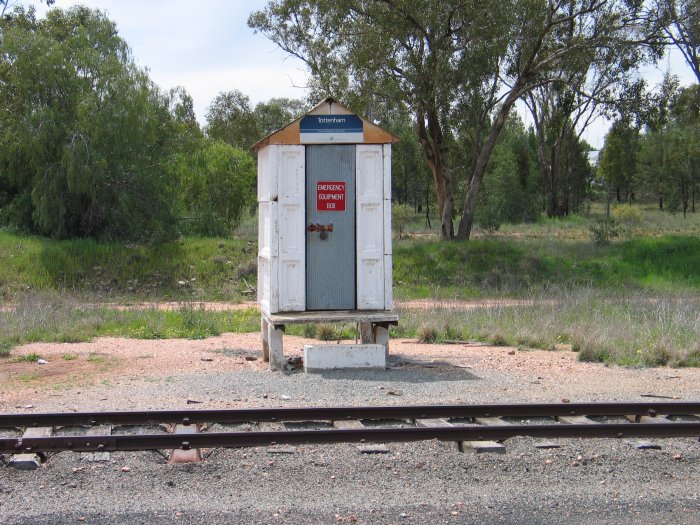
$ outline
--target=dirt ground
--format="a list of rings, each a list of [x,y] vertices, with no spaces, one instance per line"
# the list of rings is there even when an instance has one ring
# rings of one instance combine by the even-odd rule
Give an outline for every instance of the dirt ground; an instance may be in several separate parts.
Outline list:
[[[228,333],[202,340],[141,340],[107,337],[84,343],[32,343],[13,349],[12,358],[0,362],[0,409],[7,411],[24,407],[27,400],[47,406],[52,396],[78,388],[113,383],[121,379],[138,379],[164,377],[174,378],[181,374],[194,374],[246,370],[268,373],[268,365],[263,360],[259,333],[238,334]],[[551,396],[566,395],[567,388],[577,384],[589,398],[599,392],[601,399],[636,398],[641,395],[657,396],[661,399],[690,399],[700,378],[700,370],[663,368],[649,369],[634,369],[577,361],[577,354],[564,347],[557,351],[535,350],[522,351],[509,347],[496,347],[475,343],[443,345],[439,344],[425,345],[409,339],[392,339],[390,343],[390,367],[419,366],[427,369],[441,367],[468,369],[478,374],[493,374],[516,378],[530,388],[551,389]],[[284,336],[285,357],[302,357],[304,345],[316,341],[294,336]],[[48,362],[44,364],[20,359],[35,353]]]

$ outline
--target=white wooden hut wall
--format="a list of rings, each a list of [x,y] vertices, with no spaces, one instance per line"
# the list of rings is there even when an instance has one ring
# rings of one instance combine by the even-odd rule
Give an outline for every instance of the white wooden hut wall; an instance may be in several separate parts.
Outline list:
[[[258,300],[264,313],[301,312],[306,310],[305,255],[305,145],[269,145],[260,149],[258,167],[259,228],[258,277]],[[357,144],[356,149],[356,180],[357,310],[389,310],[393,309],[391,227],[391,144]]]

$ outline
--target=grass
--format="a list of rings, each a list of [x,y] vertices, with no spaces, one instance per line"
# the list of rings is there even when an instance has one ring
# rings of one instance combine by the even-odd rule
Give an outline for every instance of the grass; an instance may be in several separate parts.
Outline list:
[[[18,379],[23,382],[29,382],[34,381],[41,378],[41,374],[31,372],[33,373],[25,373],[18,376]]]
[[[468,310],[403,311],[400,327],[393,333],[430,341],[473,339],[524,348],[559,348],[563,343],[577,349],[580,359],[634,365],[700,366],[698,315],[700,308],[700,212],[685,218],[647,208],[626,235],[606,243],[593,243],[590,228],[600,216],[600,205],[589,215],[539,221],[528,225],[504,225],[492,236],[476,229],[470,242],[439,242],[435,230],[425,229],[420,218],[413,219],[404,240],[394,242],[394,288],[397,299],[523,298],[538,301],[534,306]],[[170,338],[200,339],[226,332],[254,332],[260,329],[257,311],[217,312],[186,304],[175,310],[122,310],[85,304],[102,302],[244,300],[255,281],[257,248],[255,217],[246,220],[234,239],[184,239],[161,246],[102,244],[87,240],[55,241],[0,231],[0,299],[16,306],[0,311],[0,356],[9,355],[12,347],[29,342],[78,342],[105,335],[147,339]],[[336,325],[292,325],[287,333],[331,341],[357,338],[355,324]]]
[[[13,361],[18,362],[37,362],[40,358],[41,360],[41,356],[35,353],[31,353],[22,355],[16,357]]]
[[[0,312],[0,352],[0,356],[7,356],[14,346],[34,342],[76,342],[87,341],[100,336],[118,336],[142,339],[177,338],[199,339],[227,332],[251,332],[259,329],[259,314],[253,309],[230,312],[216,312],[186,304],[176,310],[166,311],[153,308],[144,310],[121,310],[103,307],[91,307],[68,297],[56,295],[28,294],[18,304],[16,308]]]
[[[186,239],[157,246],[139,245],[105,244],[83,239],[60,241],[13,234],[0,230],[0,300],[12,301],[26,292],[56,292],[86,295],[97,295],[104,299],[127,301],[138,301],[155,297],[164,300],[216,300],[241,301],[255,284],[256,274],[255,258],[257,248],[253,242],[243,239]]]
[[[593,243],[590,227],[600,219],[602,208],[597,205],[589,216],[572,216],[562,219],[544,219],[532,224],[505,225],[492,236],[477,229],[469,242],[439,242],[435,230],[427,230],[419,219],[415,219],[404,241],[394,241],[394,276],[395,294],[398,299],[437,298],[459,298],[528,297],[552,290],[591,288],[610,290],[616,293],[620,290],[675,292],[689,289],[700,290],[700,213],[690,214],[686,218],[649,208],[640,208],[641,221],[624,236],[603,244]]]
[[[700,362],[700,296],[684,293],[662,297],[655,294],[630,294],[614,296],[604,291],[592,289],[580,289],[534,297],[531,305],[509,306],[463,310],[447,308],[434,308],[428,311],[406,309],[400,312],[401,324],[392,330],[392,335],[417,338],[424,341],[469,340],[481,341],[497,345],[515,346],[524,349],[532,348],[551,349],[569,348],[578,352],[580,360],[621,364],[631,366],[697,366]]]

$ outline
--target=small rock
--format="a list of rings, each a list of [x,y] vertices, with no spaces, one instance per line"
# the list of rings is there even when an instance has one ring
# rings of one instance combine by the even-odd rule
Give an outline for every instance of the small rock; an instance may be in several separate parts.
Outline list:
[[[516,353],[516,351],[514,350],[510,350],[509,352],[508,350],[508,355],[515,355]]]
[[[254,356],[246,356],[244,357],[245,361],[250,361],[248,362],[257,361],[258,359],[258,358]]]
[[[662,447],[658,444],[653,442],[647,441],[638,441],[635,445],[636,448],[642,450],[660,450]]]
[[[270,466],[274,466],[274,461],[272,460],[268,460],[267,465]]]
[[[127,466],[125,466],[121,468],[121,472],[128,473],[126,472],[130,472],[130,468]]]
[[[267,395],[266,393],[262,395],[263,399],[268,399],[268,393]]]
[[[170,480],[166,482],[166,485],[170,487],[174,487],[175,486],[175,482],[171,480]]]
[[[682,460],[682,455],[680,454],[675,454],[672,459],[678,461]]]
[[[190,399],[187,399],[187,404],[199,404],[203,403],[202,401]]]
[[[279,398],[281,398],[281,400],[287,401],[291,400],[291,397],[286,395],[283,395]]]
[[[398,390],[391,390],[387,392],[387,395],[396,396],[402,396],[403,394],[403,392],[402,391],[397,389]]]
[[[87,519],[86,518],[85,516],[79,516],[76,521],[83,522]]]
[[[565,403],[570,403],[570,400],[566,398],[564,398],[560,400],[562,401],[560,402]]]
[[[546,459],[545,462],[545,464],[549,465],[553,463],[554,462],[550,459]]]
[[[550,442],[543,442],[539,443],[535,443],[535,448],[540,449],[553,449],[560,448],[560,445]]]
[[[42,365],[48,364],[48,361],[44,359],[39,359],[35,362],[37,362],[37,364]]]
[[[202,356],[201,361],[208,362],[212,362],[213,360],[213,358],[209,357],[203,357]]]

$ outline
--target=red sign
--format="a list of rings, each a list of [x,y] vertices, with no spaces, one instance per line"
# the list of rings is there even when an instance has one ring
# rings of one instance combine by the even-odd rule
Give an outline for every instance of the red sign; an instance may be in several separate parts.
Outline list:
[[[346,183],[343,181],[338,182],[328,181],[319,181],[317,184],[317,211],[345,211],[346,207]]]

